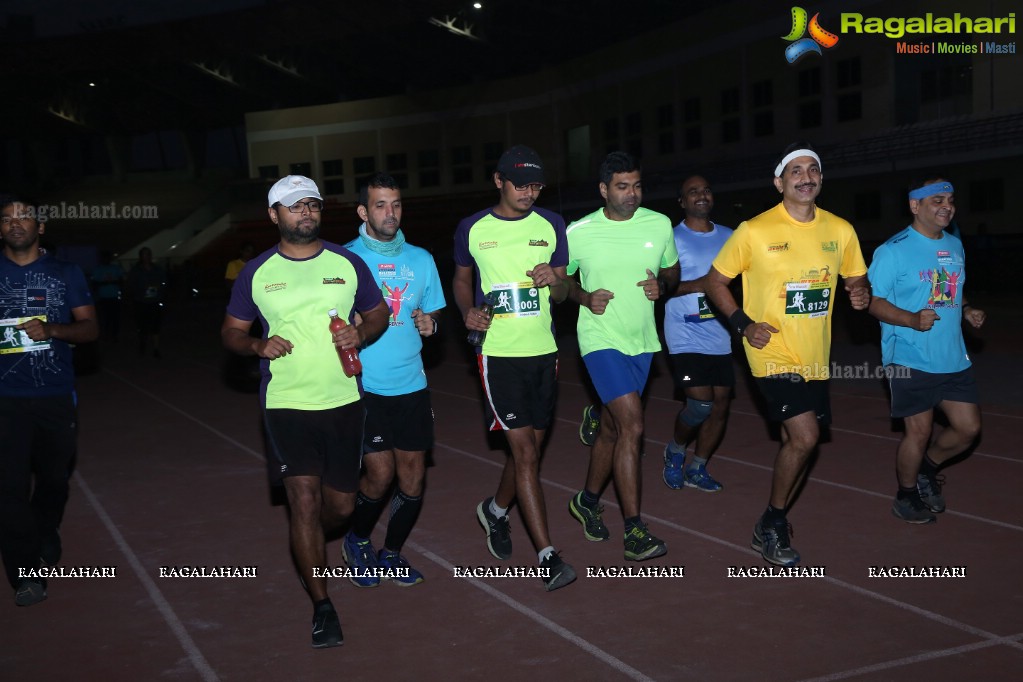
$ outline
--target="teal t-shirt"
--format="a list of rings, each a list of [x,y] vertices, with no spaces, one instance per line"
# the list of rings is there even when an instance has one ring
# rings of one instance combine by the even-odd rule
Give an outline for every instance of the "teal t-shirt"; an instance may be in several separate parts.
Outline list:
[[[642,288],[636,283],[647,279],[646,269],[656,274],[663,268],[672,266],[679,260],[670,219],[665,215],[640,207],[629,221],[610,221],[601,209],[569,225],[566,232],[569,250],[568,274],[579,272],[581,287],[589,293],[603,288],[614,294],[603,315],[595,315],[584,307],[580,308],[577,331],[580,350],[583,355],[599,350],[614,349],[628,355],[656,352],[661,348],[654,318],[654,302],[647,299]]]

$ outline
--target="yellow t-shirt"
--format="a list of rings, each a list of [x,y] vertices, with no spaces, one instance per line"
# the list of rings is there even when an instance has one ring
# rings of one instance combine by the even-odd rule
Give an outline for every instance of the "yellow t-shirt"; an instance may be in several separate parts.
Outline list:
[[[728,278],[742,275],[744,310],[755,322],[767,322],[780,331],[759,351],[743,341],[752,374],[757,377],[788,373],[799,373],[807,380],[829,379],[831,325],[837,276],[848,278],[864,275],[867,270],[854,229],[848,222],[816,206],[814,220],[805,223],[794,220],[781,203],[739,226],[713,261],[713,267]]]

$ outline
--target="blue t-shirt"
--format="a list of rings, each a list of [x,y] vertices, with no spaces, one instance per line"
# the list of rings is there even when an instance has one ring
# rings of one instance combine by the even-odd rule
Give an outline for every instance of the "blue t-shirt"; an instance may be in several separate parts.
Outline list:
[[[66,394],[74,391],[74,373],[71,348],[68,343],[54,339],[34,343],[17,325],[32,317],[39,317],[50,323],[68,324],[74,321],[71,309],[93,305],[92,295],[84,275],[78,265],[58,260],[46,253],[30,264],[22,266],[12,262],[0,251],[0,397],[42,397]]]
[[[365,390],[375,394],[391,396],[406,394],[426,388],[427,383],[421,357],[422,339],[411,316],[413,310],[420,309],[424,314],[441,310],[446,304],[436,265],[432,255],[424,249],[405,243],[396,255],[383,255],[368,248],[361,237],[347,244],[347,248],[364,260],[375,278],[390,312],[388,329],[374,342],[360,351],[363,368],[362,382]]]
[[[868,274],[874,296],[882,298],[897,307],[914,313],[925,308],[933,309],[939,316],[930,330],[923,332],[882,322],[882,360],[885,365],[896,364],[931,373],[951,373],[964,370],[971,365],[965,346],[961,327],[962,317],[961,302],[965,276],[965,259],[961,240],[945,232],[937,239],[931,239],[908,226],[876,249]]]
[[[669,353],[697,353],[711,355],[725,355],[731,353],[731,338],[724,322],[702,292],[669,298],[665,308],[664,328]],[[674,228],[674,238],[679,257],[682,281],[695,280],[707,274],[715,257],[734,230],[714,223],[710,232],[698,232],[691,229],[683,221]]]

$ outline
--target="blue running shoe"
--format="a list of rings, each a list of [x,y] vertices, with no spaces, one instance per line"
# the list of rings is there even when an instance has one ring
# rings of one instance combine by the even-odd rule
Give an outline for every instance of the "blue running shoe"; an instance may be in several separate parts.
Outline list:
[[[683,468],[685,453],[673,453],[667,446],[664,451],[664,460],[663,479],[665,483],[669,488],[678,490],[684,486],[685,474]]]
[[[414,569],[400,553],[382,549],[379,554],[378,561],[379,567],[387,572],[383,577],[402,587],[414,586],[424,581],[424,577],[418,570]]]
[[[381,580],[377,574],[379,566],[376,553],[369,539],[360,540],[350,531],[345,537],[342,546],[342,554],[351,572],[349,578],[352,583],[358,587],[377,587]]]
[[[691,487],[706,492],[718,492],[724,487],[717,481],[709,475],[704,464],[686,466],[684,474],[684,486]]]

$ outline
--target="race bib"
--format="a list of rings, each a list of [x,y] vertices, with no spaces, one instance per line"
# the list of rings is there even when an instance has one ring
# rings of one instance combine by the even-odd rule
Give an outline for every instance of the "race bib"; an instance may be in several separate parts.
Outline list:
[[[697,313],[684,315],[684,321],[688,323],[703,323],[715,319],[715,315],[704,293],[697,293]]]
[[[819,282],[790,282],[786,284],[785,301],[785,315],[791,317],[804,317],[813,318],[827,315],[830,307],[830,287],[827,283]]]
[[[492,291],[497,300],[493,313],[493,318],[510,318],[531,317],[540,316],[540,306],[539,291],[531,281],[512,283],[501,283],[492,285]]]
[[[32,319],[38,319],[45,323],[47,319],[45,315],[0,319],[0,354],[22,353],[38,351],[48,349],[51,345],[49,340],[39,341],[33,341],[24,330],[16,327]]]

